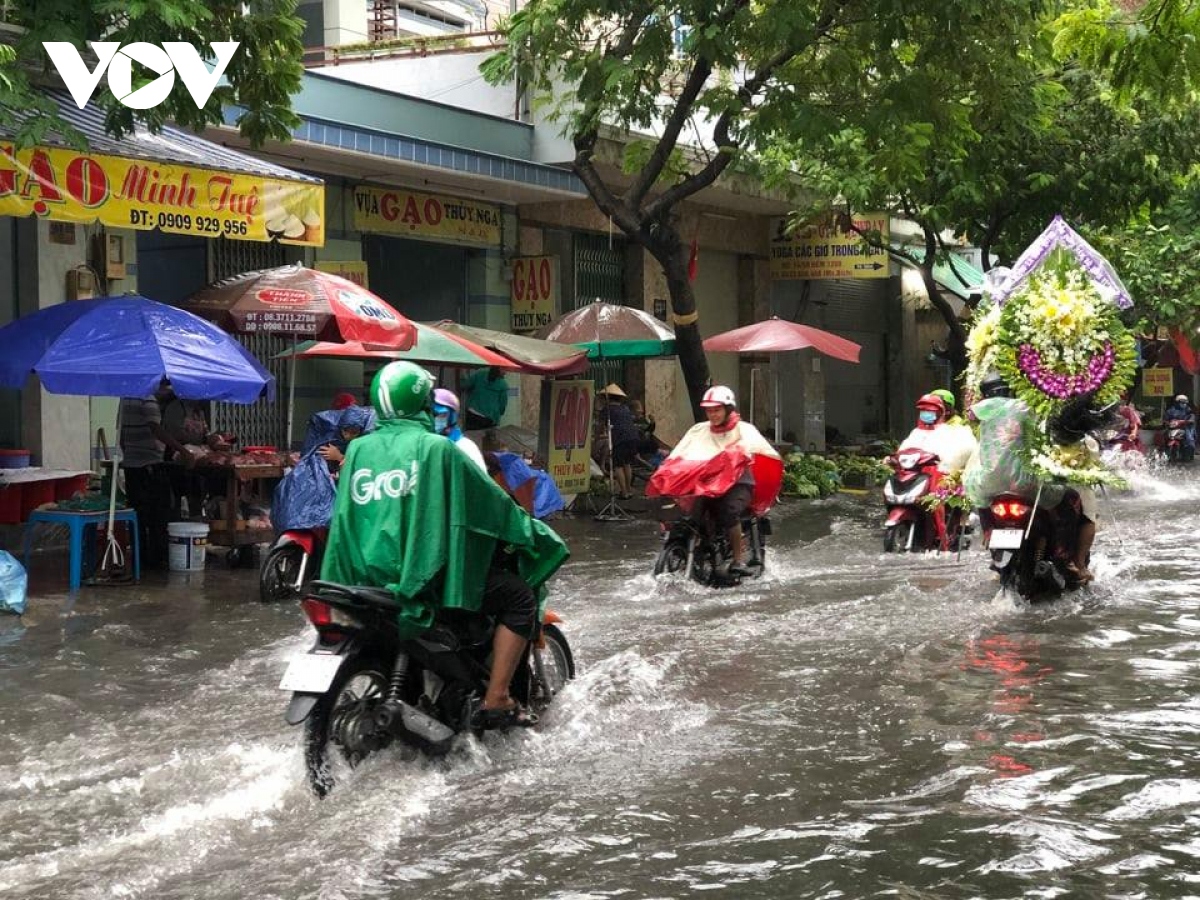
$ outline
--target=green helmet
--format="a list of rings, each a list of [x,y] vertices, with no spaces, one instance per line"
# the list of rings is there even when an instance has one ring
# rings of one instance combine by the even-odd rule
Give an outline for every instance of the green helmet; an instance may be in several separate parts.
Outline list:
[[[955,396],[952,392],[946,389],[937,389],[930,392],[934,395],[942,399],[946,406],[947,412],[952,412],[956,406]]]
[[[426,408],[434,383],[434,378],[427,370],[413,363],[405,361],[395,361],[386,365],[378,371],[373,380],[370,391],[371,402],[379,419],[384,420],[408,417]]]

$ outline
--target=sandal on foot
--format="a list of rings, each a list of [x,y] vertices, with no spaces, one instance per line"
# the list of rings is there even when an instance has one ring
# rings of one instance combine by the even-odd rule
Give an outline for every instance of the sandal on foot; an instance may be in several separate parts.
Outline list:
[[[482,707],[481,702],[473,708],[470,719],[470,728],[477,730],[503,730],[514,727],[534,727],[538,722],[538,717],[534,714],[530,713],[517,704],[511,707],[491,709]]]

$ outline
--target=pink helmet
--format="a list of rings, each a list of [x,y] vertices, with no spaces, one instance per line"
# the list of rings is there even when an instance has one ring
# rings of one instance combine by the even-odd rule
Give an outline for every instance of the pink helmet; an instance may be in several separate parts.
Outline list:
[[[736,407],[736,398],[732,390],[725,386],[718,385],[708,388],[704,394],[700,404],[701,407],[718,407],[723,406]]]
[[[433,403],[450,409],[457,413],[460,408],[459,400],[454,392],[448,389],[442,388],[437,388],[433,393]]]

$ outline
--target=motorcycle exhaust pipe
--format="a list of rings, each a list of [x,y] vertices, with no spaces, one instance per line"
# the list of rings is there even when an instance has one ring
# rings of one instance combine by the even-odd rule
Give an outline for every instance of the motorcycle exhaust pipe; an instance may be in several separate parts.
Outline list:
[[[438,755],[448,752],[451,743],[455,734],[454,730],[415,707],[400,700],[387,699],[374,711],[374,724],[380,729],[418,744],[426,752]]]

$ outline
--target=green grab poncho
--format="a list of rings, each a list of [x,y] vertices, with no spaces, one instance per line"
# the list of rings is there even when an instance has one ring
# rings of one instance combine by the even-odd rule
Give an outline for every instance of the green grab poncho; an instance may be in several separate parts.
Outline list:
[[[369,585],[389,589],[404,608],[397,616],[402,638],[415,637],[431,625],[438,607],[479,611],[486,576],[498,545],[511,545],[518,552],[520,574],[535,589],[542,586],[570,554],[564,542],[546,524],[530,518],[480,467],[448,439],[433,433],[430,415],[423,413],[407,418],[379,421],[376,431],[350,442],[342,465],[321,579],[347,585]],[[423,591],[444,574],[436,593]]]

